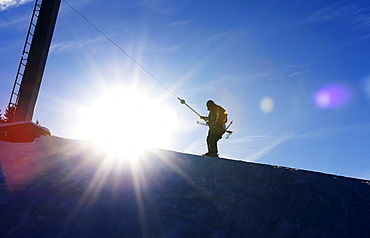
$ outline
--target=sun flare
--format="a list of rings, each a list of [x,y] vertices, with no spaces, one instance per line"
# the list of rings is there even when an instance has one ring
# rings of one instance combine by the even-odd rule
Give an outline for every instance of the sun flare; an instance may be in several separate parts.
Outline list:
[[[117,155],[130,155],[137,154],[145,148],[163,148],[169,145],[171,133],[175,128],[177,123],[177,115],[172,109],[163,105],[158,101],[150,99],[136,91],[129,91],[121,89],[117,90],[108,90],[85,110],[80,114],[80,124],[74,138],[82,139],[96,142],[101,146],[108,151]]]

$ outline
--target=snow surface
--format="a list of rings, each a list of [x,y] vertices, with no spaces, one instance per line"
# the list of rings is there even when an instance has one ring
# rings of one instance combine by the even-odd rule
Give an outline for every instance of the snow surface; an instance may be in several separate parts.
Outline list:
[[[217,158],[212,158],[154,149],[145,151],[137,158],[120,158],[104,150],[92,142],[76,141],[50,136],[44,136],[30,143],[18,143],[0,142],[0,237],[370,237],[370,182],[368,181],[288,168]]]

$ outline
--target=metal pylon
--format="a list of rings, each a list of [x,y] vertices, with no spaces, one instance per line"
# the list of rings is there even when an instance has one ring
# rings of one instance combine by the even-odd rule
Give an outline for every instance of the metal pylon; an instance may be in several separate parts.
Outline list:
[[[11,95],[8,106],[9,108],[17,106],[19,97],[19,91],[22,80],[23,79],[24,71],[26,67],[28,61],[28,57],[36,25],[40,11],[41,5],[42,4],[38,3],[42,1],[36,0],[33,11],[25,43],[23,48],[22,55],[18,68],[16,76]]]

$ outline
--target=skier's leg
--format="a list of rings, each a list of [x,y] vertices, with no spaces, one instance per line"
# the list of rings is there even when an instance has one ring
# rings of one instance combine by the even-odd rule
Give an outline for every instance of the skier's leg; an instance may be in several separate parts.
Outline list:
[[[208,152],[205,154],[209,155],[211,151],[211,141],[212,143],[211,138],[212,140],[211,135],[211,130],[208,130],[207,140],[206,138]]]
[[[208,149],[207,153],[203,154],[203,156],[211,156],[212,144],[211,146],[212,142],[211,130],[208,130],[208,133],[206,139],[207,147],[207,151]]]
[[[209,139],[209,152],[211,155],[212,156],[218,156],[218,152],[217,143],[219,139],[219,132],[218,134],[217,130],[210,130]]]
[[[214,156],[218,157],[218,144],[217,146],[218,141],[222,138],[222,136],[225,132],[225,130],[221,129],[214,129],[216,130],[212,130],[212,131],[211,135],[212,134],[211,138],[212,137],[211,141],[212,153]]]

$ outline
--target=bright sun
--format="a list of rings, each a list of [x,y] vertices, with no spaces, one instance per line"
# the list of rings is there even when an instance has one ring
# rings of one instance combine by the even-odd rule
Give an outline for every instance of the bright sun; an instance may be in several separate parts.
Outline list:
[[[171,132],[175,129],[177,122],[177,115],[172,109],[161,105],[161,102],[150,99],[136,91],[130,91],[119,89],[107,91],[80,115],[80,125],[74,137],[97,142],[102,146],[119,155],[133,155],[138,153],[144,149],[149,147],[162,148],[167,146],[170,141]]]

